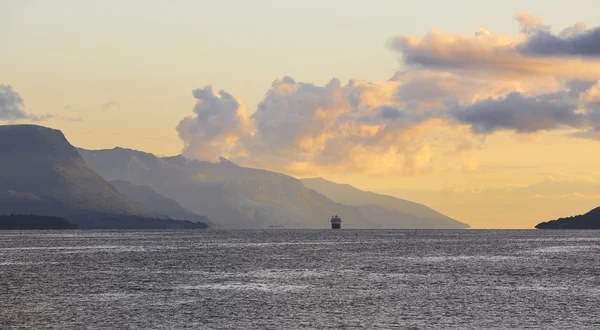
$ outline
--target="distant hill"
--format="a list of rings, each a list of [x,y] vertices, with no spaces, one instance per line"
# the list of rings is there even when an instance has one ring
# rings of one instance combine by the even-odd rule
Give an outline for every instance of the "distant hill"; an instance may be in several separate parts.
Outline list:
[[[547,222],[542,222],[535,226],[535,228],[540,229],[600,229],[600,206],[584,214],[570,217],[566,218],[560,218],[556,220],[552,220]]]
[[[354,206],[308,188],[299,180],[284,174],[258,169],[241,167],[224,158],[215,163],[188,159],[182,156],[160,158],[145,152],[120,148],[107,150],[89,150],[79,149],[80,154],[93,169],[107,179],[130,181],[137,185],[147,185],[160,194],[177,201],[185,208],[195,213],[205,215],[214,221],[216,225],[225,228],[329,228],[329,218],[336,213],[342,218],[344,228],[464,228],[469,227],[421,205],[405,201],[403,205],[411,205],[413,211],[422,209],[421,214],[428,214],[427,218],[398,212],[399,200],[385,195],[392,200],[387,207],[376,205],[364,205]]]
[[[59,229],[76,229],[79,227],[60,217],[54,217],[30,215],[0,215],[0,230],[36,230]]]
[[[134,150],[117,148],[109,150],[92,151],[79,149],[80,153],[91,167],[106,178],[112,180],[118,179],[149,186],[159,194],[175,200],[188,210],[209,217],[217,226],[225,228],[328,228],[331,216],[337,214],[343,218],[345,228],[381,228],[378,224],[365,219],[356,208],[337,203],[314,191],[306,188],[299,180],[283,174],[257,169],[241,167],[223,158],[219,162],[213,163],[187,159],[181,156],[159,158],[154,155]]]
[[[166,215],[175,220],[186,220],[206,224],[208,226],[211,222],[207,217],[201,216],[191,212],[181,206],[177,201],[163,196],[157,193],[150,187],[146,185],[136,185],[127,181],[121,180],[114,180],[109,183],[118,190],[122,194],[131,200],[147,207],[158,213]]]
[[[0,207],[0,214],[32,214],[62,217],[76,224],[81,228],[144,228],[196,226],[174,222],[168,217],[155,212],[144,206],[127,199],[99,175],[89,168],[81,156],[60,131],[36,125],[7,125],[0,127]],[[157,224],[157,219],[166,222]]]
[[[467,224],[460,222],[442,214],[424,205],[390,196],[360,190],[348,184],[339,184],[320,178],[300,179],[305,186],[318,192],[337,202],[356,207],[358,208],[365,218],[374,219],[383,224],[387,228],[419,228],[452,229],[469,228]]]

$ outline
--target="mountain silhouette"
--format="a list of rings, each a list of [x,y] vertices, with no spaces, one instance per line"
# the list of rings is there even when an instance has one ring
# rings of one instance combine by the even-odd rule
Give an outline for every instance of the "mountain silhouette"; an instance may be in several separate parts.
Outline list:
[[[73,224],[62,218],[58,217],[29,215],[0,215],[0,230],[33,230],[78,229],[77,225]]]
[[[175,221],[125,197],[99,175],[89,168],[81,156],[60,131],[36,125],[7,125],[0,128],[0,214],[31,214],[62,217],[82,228],[164,228],[199,227],[193,223]]]
[[[442,214],[424,205],[390,196],[360,190],[348,184],[339,184],[320,178],[300,179],[305,186],[318,192],[337,202],[356,207],[362,213],[365,218],[375,219],[387,228],[453,229],[468,228],[467,224],[460,222]]]
[[[432,224],[428,218],[411,217],[403,219],[391,210],[377,205],[356,207],[332,199],[317,191],[307,188],[300,180],[284,174],[239,166],[224,158],[217,162],[197,161],[178,156],[160,158],[149,153],[117,147],[113,149],[101,150],[89,150],[79,149],[80,154],[93,169],[108,180],[125,180],[137,185],[147,185],[160,194],[177,201],[185,208],[195,213],[207,216],[219,227],[228,228],[328,228],[331,216],[337,213],[342,219],[344,228],[463,228],[467,226],[431,210],[439,218]],[[365,210],[375,208],[380,212],[377,216]]]
[[[347,228],[378,228],[376,224],[364,219],[357,209],[335,202],[316,192],[306,188],[299,180],[283,174],[257,169],[241,167],[224,158],[215,163],[188,159],[181,156],[159,158],[151,154],[129,149],[116,148],[108,150],[98,150],[94,151],[79,149],[80,153],[93,169],[107,179],[128,181],[138,185],[147,185],[160,194],[177,201],[185,208],[195,213],[207,216],[219,227],[226,228],[329,228],[329,218],[335,214],[341,215]]]
[[[535,228],[540,229],[600,229],[600,206],[584,214],[574,216],[565,218],[560,218],[558,219],[540,223],[535,226]]]

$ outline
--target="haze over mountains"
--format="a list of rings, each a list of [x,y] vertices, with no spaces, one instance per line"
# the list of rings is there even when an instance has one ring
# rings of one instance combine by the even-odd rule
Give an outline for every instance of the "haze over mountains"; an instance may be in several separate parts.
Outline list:
[[[148,153],[119,148],[108,150],[90,151],[79,149],[81,154],[91,167],[106,178],[112,180],[118,179],[149,186],[160,194],[178,201],[181,205],[195,213],[206,215],[219,226],[225,228],[327,228],[329,218],[336,213],[343,217],[348,226],[354,228],[376,228],[374,223],[364,219],[356,209],[332,201],[324,196],[306,188],[299,180],[286,175],[260,170],[240,167],[225,159],[217,163],[189,160],[181,156],[160,158]]]
[[[195,214],[182,207],[177,201],[163,196],[155,192],[151,187],[136,185],[127,181],[119,180],[115,180],[109,182],[120,193],[131,200],[135,202],[148,207],[155,212],[166,215],[173,219],[180,220],[186,220],[194,222],[199,222],[214,226],[214,225],[209,218]]]
[[[34,214],[48,216],[61,216],[83,228],[199,228],[207,225],[188,222],[178,222],[143,205],[129,200],[89,167],[76,150],[60,131],[33,125],[9,125],[0,127],[0,214]]]
[[[157,193],[177,201],[185,208],[195,213],[204,215],[213,220],[216,225],[225,228],[329,228],[329,217],[337,213],[342,219],[344,228],[467,228],[468,226],[419,204],[401,200],[392,197],[363,192],[355,188],[353,193],[377,197],[373,200],[362,204],[345,197],[341,199],[330,198],[337,193],[313,189],[309,181],[302,181],[283,174],[257,169],[241,167],[223,158],[217,163],[187,159],[181,156],[159,158],[149,153],[121,148],[94,151],[79,149],[80,153],[89,165],[107,180],[121,180],[151,187]]]
[[[365,218],[372,218],[379,219],[388,223],[393,223],[404,228],[468,228],[469,226],[442,214],[424,205],[390,196],[360,190],[348,184],[339,184],[320,178],[309,178],[300,180],[307,187],[321,193],[337,202],[357,207]]]
[[[321,179],[307,179],[302,181],[287,175],[263,170],[241,167],[223,158],[217,163],[187,159],[181,156],[160,158],[150,153],[120,148],[92,151],[74,148],[60,131],[33,125],[0,126],[0,214],[35,214],[47,216],[61,216],[84,228],[205,228],[207,223],[220,228],[329,228],[329,218],[336,213],[343,219],[343,228],[467,228],[468,226],[422,205],[391,197],[362,191],[347,185],[340,185]]]

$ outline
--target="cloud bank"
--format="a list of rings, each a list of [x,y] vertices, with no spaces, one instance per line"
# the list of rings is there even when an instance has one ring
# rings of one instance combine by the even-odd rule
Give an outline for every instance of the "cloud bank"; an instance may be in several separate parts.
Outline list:
[[[600,69],[598,57],[600,57],[600,28],[586,30],[585,24],[580,22],[556,35],[552,34],[549,27],[541,24],[541,19],[522,13],[517,15],[517,20],[521,25],[521,34],[514,37],[504,34],[493,34],[484,29],[479,29],[471,36],[460,34],[431,31],[422,38],[401,35],[391,38],[387,47],[402,54],[402,62],[407,65],[458,72],[481,76],[494,75],[497,79],[501,77],[510,78],[528,76],[559,76],[565,78],[573,78],[600,79]]]
[[[185,142],[184,154],[192,157],[211,160],[218,156],[224,156],[244,165],[280,170],[296,174],[330,173],[334,171],[345,171],[378,174],[394,174],[415,175],[442,171],[447,168],[473,168],[476,164],[476,158],[465,156],[480,144],[479,138],[469,136],[468,127],[454,124],[447,119],[411,106],[411,101],[406,102],[398,99],[398,89],[405,81],[395,80],[373,83],[354,79],[343,86],[339,80],[334,79],[322,86],[311,83],[297,82],[292,77],[285,77],[274,82],[246,124],[239,112],[241,105],[238,99],[224,92],[216,96],[208,86],[202,90],[202,98],[195,94],[199,102],[194,109],[196,116],[184,119],[178,126],[179,135]]]
[[[584,23],[579,23],[565,30],[559,35],[555,35],[549,32],[543,31],[538,31],[529,38],[521,45],[517,49],[523,54],[537,56],[575,56],[600,57],[600,28],[591,29],[586,31],[586,27]]]
[[[185,144],[184,154],[192,157],[211,160],[222,155],[244,165],[260,167],[298,175],[313,175],[344,172],[355,172],[373,174],[417,175],[453,171],[476,170],[478,165],[478,150],[484,146],[485,136],[506,130],[518,134],[541,133],[554,130],[570,130],[567,136],[583,138],[600,138],[600,112],[595,105],[600,101],[600,59],[598,55],[598,28],[588,29],[584,23],[578,22],[556,34],[537,17],[520,12],[516,18],[521,27],[519,35],[495,34],[480,28],[471,36],[432,30],[422,38],[400,35],[389,39],[388,47],[401,55],[402,67],[388,80],[370,82],[356,78],[344,83],[335,78],[323,85],[297,81],[287,76],[274,81],[253,113],[248,118],[244,105],[240,99],[224,91],[215,94],[210,86],[192,92],[197,101],[193,115],[182,120],[176,129]]]
[[[544,99],[543,95],[529,97],[517,92],[512,92],[498,99],[489,98],[472,104],[454,108],[450,111],[451,115],[459,121],[471,125],[473,131],[480,133],[491,133],[495,131],[504,129],[513,130],[519,133],[531,133],[543,130],[550,130],[566,126],[578,128],[584,126],[586,121],[586,116],[576,112],[576,104],[566,101]]]

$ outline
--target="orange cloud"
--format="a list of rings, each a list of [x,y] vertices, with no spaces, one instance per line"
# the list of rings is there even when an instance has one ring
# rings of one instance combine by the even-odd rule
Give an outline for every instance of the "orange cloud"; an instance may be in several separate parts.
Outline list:
[[[406,67],[388,80],[371,82],[353,78],[345,85],[335,78],[323,86],[296,81],[290,77],[275,80],[251,117],[247,118],[242,101],[223,91],[217,94],[205,89],[194,91],[199,104],[194,108],[195,116],[184,119],[178,127],[181,138],[186,142],[186,155],[205,159],[223,155],[243,165],[253,166],[300,175],[323,175],[342,172],[354,172],[381,175],[419,175],[453,171],[477,171],[479,162],[478,150],[484,145],[485,135],[501,130],[517,131],[517,141],[540,137],[541,132],[568,127],[579,131],[574,136],[595,138],[600,128],[600,115],[591,110],[590,104],[600,97],[597,82],[600,78],[600,61],[589,57],[558,57],[530,55],[520,49],[528,42],[552,32],[537,18],[520,12],[517,16],[522,32],[515,37],[480,29],[472,36],[432,31],[422,38],[398,36],[390,40],[390,47],[402,54]],[[554,36],[566,42],[577,42],[587,28],[580,22]]]
[[[515,37],[502,34],[494,34],[482,29],[478,30],[473,36],[435,31],[430,32],[422,38],[411,37],[403,35],[392,38],[389,42],[390,48],[401,53],[403,62],[408,65],[473,75],[493,75],[497,78],[511,79],[516,77],[557,76],[567,79],[600,79],[600,62],[597,58],[585,57],[554,57],[550,49],[540,47],[546,47],[545,40],[550,39],[557,45],[570,42],[566,39],[548,33],[549,27],[541,26],[541,20],[522,13],[516,16],[522,27],[522,34]],[[593,53],[598,46],[589,46],[583,42],[593,45],[595,41],[600,41],[600,29],[597,34],[595,31],[585,35],[585,40],[575,45],[583,44],[582,52]],[[563,31],[563,35],[573,38],[572,33],[585,27],[581,22],[572,27]]]

